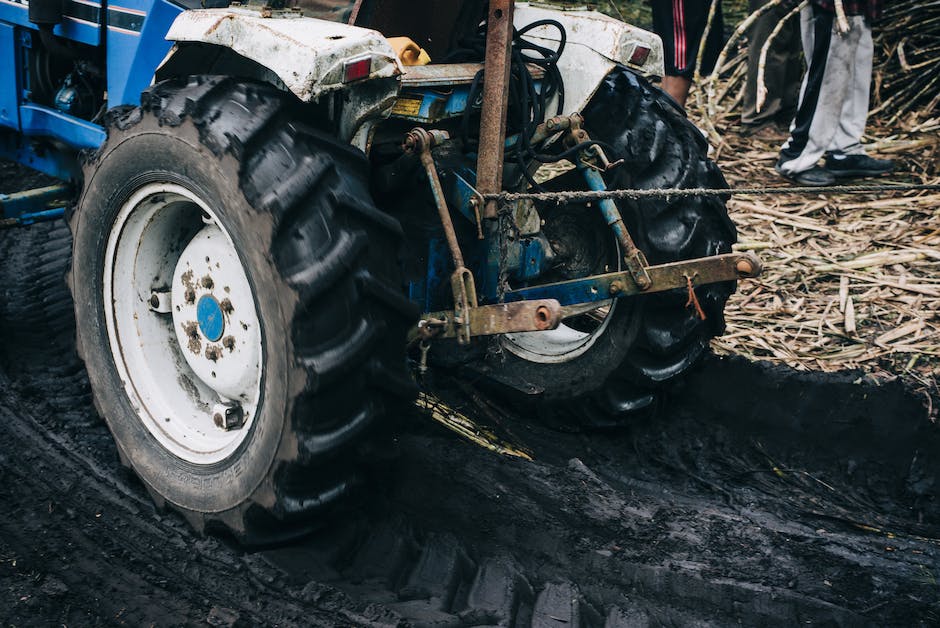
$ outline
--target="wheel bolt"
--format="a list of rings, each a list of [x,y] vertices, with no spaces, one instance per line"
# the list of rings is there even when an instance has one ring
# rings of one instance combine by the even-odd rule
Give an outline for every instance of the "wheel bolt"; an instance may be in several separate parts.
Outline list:
[[[150,296],[147,302],[151,310],[158,313],[169,313],[171,310],[171,301],[169,292],[161,291],[153,291]]]
[[[240,429],[244,424],[244,413],[242,407],[237,403],[233,402],[231,403],[220,403],[215,405],[213,409],[213,420],[217,427],[227,431],[235,429]]]

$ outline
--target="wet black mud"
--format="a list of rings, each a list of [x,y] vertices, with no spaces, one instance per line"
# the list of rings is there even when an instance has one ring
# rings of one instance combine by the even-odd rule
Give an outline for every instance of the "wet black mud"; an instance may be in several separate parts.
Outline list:
[[[674,391],[660,415],[608,433],[566,433],[546,428],[533,415],[506,419],[514,442],[532,451],[535,462],[504,458],[464,441],[417,414],[405,418],[393,452],[362,499],[311,539],[280,548],[245,553],[220,539],[196,537],[175,515],[156,513],[144,489],[120,465],[106,429],[95,413],[83,369],[74,352],[71,306],[64,280],[70,242],[64,223],[0,233],[0,623],[14,625],[469,625],[606,626],[771,625],[911,626],[940,624],[940,505],[937,501],[940,437],[925,400],[896,382],[877,383],[853,373],[824,376],[734,360],[711,359]],[[450,402],[471,414],[475,404],[452,393]]]

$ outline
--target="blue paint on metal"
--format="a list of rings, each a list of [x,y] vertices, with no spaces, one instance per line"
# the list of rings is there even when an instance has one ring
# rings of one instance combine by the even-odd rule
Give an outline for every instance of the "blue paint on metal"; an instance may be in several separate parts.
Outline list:
[[[557,299],[562,306],[601,301],[613,298],[608,289],[608,281],[599,281],[591,276],[583,279],[569,281],[559,284],[550,284],[542,286],[537,286],[508,291],[503,295],[506,302],[539,299]]]
[[[516,268],[513,270],[513,274],[522,281],[528,281],[537,277],[542,273],[542,268],[545,258],[545,251],[543,247],[543,242],[541,238],[534,237],[522,239],[519,243],[519,255]]]
[[[18,81],[19,72],[15,70],[20,58],[16,41],[14,26],[7,24],[0,24],[0,58],[7,59],[10,66],[7,71],[0,72],[0,125],[13,128],[19,128],[18,101],[17,96],[20,92]]]
[[[150,84],[156,69],[166,56],[172,45],[165,37],[172,23],[184,9],[166,0],[122,0],[119,7],[110,4],[108,14],[107,41],[107,54],[108,72],[107,81],[109,108],[121,105],[139,105],[140,95]],[[142,22],[134,20],[135,16],[142,18]]]
[[[105,130],[100,126],[45,106],[33,104],[24,104],[19,107],[22,133],[27,136],[40,136],[54,138],[76,149],[91,149],[98,148],[106,138]]]
[[[598,205],[605,220],[617,237],[618,241],[623,241],[626,228],[621,219],[621,215],[613,199],[607,199],[598,200]],[[596,170],[579,162],[578,168],[584,177],[590,190],[595,191],[606,191],[607,187],[602,175]]]
[[[435,122],[461,115],[468,105],[469,85],[459,85],[446,88],[450,91],[443,92],[439,89],[418,87],[406,89],[400,96],[400,100],[420,100],[421,102],[415,114],[407,114],[393,111],[392,117],[401,118],[421,122]]]
[[[468,174],[474,175],[473,171],[467,168],[442,171],[441,173],[442,179],[452,179],[452,185],[447,186],[451,192],[448,196],[449,205],[458,210],[460,214],[469,221],[474,224],[476,223],[476,215],[470,202],[478,193],[468,179],[475,180],[475,176],[468,176]],[[482,206],[479,210],[482,212]]]
[[[423,300],[426,311],[441,309],[446,306],[450,299],[450,276],[454,270],[451,255],[445,239],[441,238],[431,238],[428,245],[427,270],[425,279]]]
[[[53,33],[61,37],[93,46],[101,44],[100,22],[101,18],[101,8],[100,3],[93,0],[84,0],[80,2],[73,0],[65,0],[63,7],[63,21],[54,28]],[[24,0],[0,0],[0,22],[6,23],[33,30],[38,30],[37,26],[28,20],[28,3]]]
[[[210,295],[203,295],[199,300],[197,304],[197,320],[200,330],[204,337],[211,342],[216,342],[222,337],[224,330],[224,318],[221,307],[217,300]]]
[[[3,226],[23,226],[59,218],[63,216],[65,210],[62,206],[71,195],[71,188],[66,185],[55,185],[11,194],[0,194],[0,217],[5,221]]]
[[[14,219],[16,222],[16,226],[28,226],[40,222],[45,222],[59,219],[63,217],[65,213],[65,207],[23,214],[18,218]]]
[[[39,143],[32,141],[13,131],[5,131],[0,128],[0,158],[6,159],[19,163],[55,178],[66,181],[76,181],[80,178],[81,169],[75,153],[62,150],[54,150]]]

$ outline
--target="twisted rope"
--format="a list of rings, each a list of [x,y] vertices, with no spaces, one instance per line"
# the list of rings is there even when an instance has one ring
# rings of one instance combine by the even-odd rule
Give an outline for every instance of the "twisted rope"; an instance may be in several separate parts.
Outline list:
[[[812,195],[828,193],[874,193],[920,191],[940,191],[940,184],[893,184],[887,185],[865,184],[825,186],[816,187],[798,186],[731,188],[703,188],[627,189],[592,191],[526,192],[505,192],[483,195],[484,200],[494,200],[504,203],[523,200],[565,202],[572,201],[589,201],[609,199],[679,198],[683,197],[741,195],[756,196],[789,195]]]

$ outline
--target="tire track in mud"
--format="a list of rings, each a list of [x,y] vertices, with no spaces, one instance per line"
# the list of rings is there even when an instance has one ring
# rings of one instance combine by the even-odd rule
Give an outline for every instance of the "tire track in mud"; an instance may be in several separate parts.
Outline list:
[[[398,458],[377,474],[375,488],[311,539],[282,548],[246,553],[214,538],[197,538],[175,515],[158,515],[138,482],[120,467],[107,430],[94,413],[84,372],[74,353],[71,307],[63,278],[69,247],[68,229],[56,223],[0,235],[0,511],[0,622],[18,624],[161,624],[397,625],[465,626],[482,624],[604,626],[665,625],[792,625],[799,622],[838,625],[927,625],[940,619],[940,556],[936,492],[936,430],[924,425],[919,405],[903,392],[879,389],[885,409],[842,380],[804,380],[738,363],[713,363],[737,388],[726,392],[706,373],[699,373],[675,396],[684,398],[659,419],[610,434],[563,434],[520,416],[512,429],[537,456],[534,463],[503,459],[457,439],[418,418],[397,438]],[[871,439],[883,433],[892,412],[917,425],[882,441],[891,455],[880,459]],[[825,406],[794,394],[814,387],[838,392],[840,401]]]

